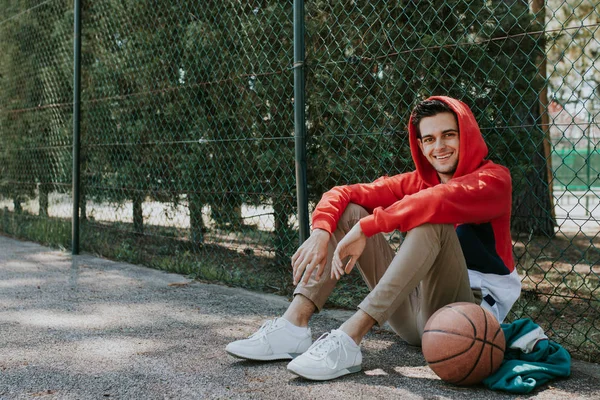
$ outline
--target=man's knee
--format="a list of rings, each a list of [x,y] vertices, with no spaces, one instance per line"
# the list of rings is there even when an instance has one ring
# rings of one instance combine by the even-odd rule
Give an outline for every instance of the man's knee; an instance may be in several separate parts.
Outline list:
[[[432,230],[437,231],[441,231],[451,229],[449,230],[454,230],[454,229],[453,225],[449,224],[432,224],[426,223],[428,224],[423,224],[412,229],[410,232],[417,230],[431,231]]]
[[[432,237],[442,238],[449,233],[455,233],[455,230],[452,224],[424,224],[414,228],[408,232],[408,234],[415,233],[420,235],[424,235]]]
[[[353,203],[349,203],[343,213],[340,219],[347,221],[357,221],[365,216],[370,215],[365,208],[357,204]]]

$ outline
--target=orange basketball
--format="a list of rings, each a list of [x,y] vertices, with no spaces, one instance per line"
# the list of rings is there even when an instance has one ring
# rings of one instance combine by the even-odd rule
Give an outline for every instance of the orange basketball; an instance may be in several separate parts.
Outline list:
[[[444,381],[458,385],[472,385],[480,382],[498,369],[504,357],[505,345],[505,338],[499,323],[493,315],[478,305],[471,303],[462,302],[450,304],[440,309],[431,316],[425,326],[422,341],[422,350],[425,358],[431,369]]]

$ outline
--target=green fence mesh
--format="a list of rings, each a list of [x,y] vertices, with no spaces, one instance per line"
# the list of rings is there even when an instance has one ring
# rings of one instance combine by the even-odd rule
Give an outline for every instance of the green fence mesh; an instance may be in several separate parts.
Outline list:
[[[553,165],[557,165],[554,171],[555,187],[567,190],[572,193],[576,191],[591,192],[600,190],[600,154],[598,149],[578,148],[555,150],[552,154],[552,159]]]
[[[510,168],[513,179],[513,233],[515,258],[523,280],[523,294],[509,318],[530,317],[580,359],[600,355],[598,278],[600,255],[599,141],[600,9],[594,0],[430,1],[337,1],[306,1],[306,105],[308,192],[311,210],[324,191],[335,185],[364,181],[413,169],[405,130],[410,110],[419,101],[432,94],[456,96],[472,107],[490,149],[490,158]],[[293,2],[103,0],[82,2],[81,183],[81,246],[84,251],[220,282],[289,295],[292,291],[288,258],[299,244],[294,151]],[[6,234],[70,248],[72,205],[73,0],[19,1],[0,0],[0,228]],[[367,290],[356,273],[342,280],[329,304],[353,308]],[[399,243],[399,232],[389,234],[390,242]]]

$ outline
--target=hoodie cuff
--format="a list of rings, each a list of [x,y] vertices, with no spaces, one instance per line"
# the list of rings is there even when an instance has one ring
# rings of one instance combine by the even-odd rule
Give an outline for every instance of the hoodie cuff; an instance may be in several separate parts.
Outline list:
[[[335,230],[335,226],[333,229],[331,226],[328,222],[321,220],[317,221],[313,221],[311,230],[320,229],[322,229],[330,233],[331,235],[334,230]]]
[[[365,236],[370,237],[380,232],[376,225],[375,219],[375,215],[369,215],[369,216],[362,218],[359,222],[362,230],[365,235]]]

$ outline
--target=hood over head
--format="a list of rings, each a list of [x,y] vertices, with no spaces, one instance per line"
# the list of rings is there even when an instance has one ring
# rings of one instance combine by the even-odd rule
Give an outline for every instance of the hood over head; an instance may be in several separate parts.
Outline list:
[[[444,102],[453,110],[457,117],[459,132],[459,159],[457,168],[453,178],[465,175],[474,171],[481,165],[488,153],[488,149],[482,136],[481,132],[473,114],[469,107],[464,103],[459,100],[444,96],[432,96],[426,100],[438,100]],[[412,157],[419,175],[428,185],[433,186],[440,183],[440,179],[435,170],[422,153],[419,147],[416,129],[413,127],[411,115],[408,128],[409,134],[409,140]]]

